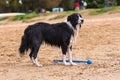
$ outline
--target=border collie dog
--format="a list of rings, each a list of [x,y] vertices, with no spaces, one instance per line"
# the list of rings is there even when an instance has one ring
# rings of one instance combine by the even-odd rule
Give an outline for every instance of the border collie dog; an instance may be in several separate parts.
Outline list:
[[[43,42],[44,42],[51,45],[52,46],[56,46],[61,48],[63,56],[62,55],[63,61],[63,63],[66,65],[76,65],[76,64],[72,62],[72,46],[76,39],[76,37],[78,33],[79,29],[81,26],[81,25],[84,21],[82,17],[79,13],[74,13],[69,16],[68,16],[66,21],[60,23],[52,24],[42,22],[36,23],[32,25],[30,25],[25,29],[24,34],[22,37],[21,44],[19,50],[20,55],[24,54],[29,48],[31,51],[29,55],[33,63],[37,66],[43,66],[39,64],[37,59],[37,55],[40,47]],[[67,52],[69,57],[70,63],[66,62],[66,54]]]

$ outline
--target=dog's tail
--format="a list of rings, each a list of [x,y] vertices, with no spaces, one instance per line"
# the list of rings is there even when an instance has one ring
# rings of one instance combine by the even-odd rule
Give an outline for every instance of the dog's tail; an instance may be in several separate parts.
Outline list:
[[[27,52],[30,47],[29,46],[29,41],[28,36],[24,34],[24,36],[22,36],[21,43],[19,50],[19,54],[22,55],[26,54],[24,53]]]

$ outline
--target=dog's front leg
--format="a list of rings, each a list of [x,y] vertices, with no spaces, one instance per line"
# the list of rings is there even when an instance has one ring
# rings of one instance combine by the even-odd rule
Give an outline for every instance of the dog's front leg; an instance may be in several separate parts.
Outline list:
[[[70,63],[68,62],[66,62],[66,55],[64,53],[63,56],[62,55],[64,65],[70,65]]]
[[[67,46],[65,42],[64,45],[61,46],[63,56],[62,54],[62,57],[64,65],[70,65],[70,63],[66,62],[66,58]]]
[[[70,48],[69,46],[68,51],[69,60],[71,65],[78,65],[72,61],[72,47]]]

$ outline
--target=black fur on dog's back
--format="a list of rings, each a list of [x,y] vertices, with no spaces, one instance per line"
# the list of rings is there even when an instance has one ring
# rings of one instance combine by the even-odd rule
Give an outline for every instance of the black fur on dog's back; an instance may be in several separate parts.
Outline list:
[[[65,23],[66,22],[60,23],[52,24],[40,22],[41,23],[37,23],[33,25],[28,26],[25,30],[24,32],[24,36],[23,34],[21,45],[19,49],[20,54],[25,54],[23,53],[29,49],[31,49],[35,46],[40,46],[41,43],[44,42],[53,46],[61,47],[61,46],[65,44],[65,45],[69,45],[69,42],[72,34],[73,36],[74,34],[73,30]]]

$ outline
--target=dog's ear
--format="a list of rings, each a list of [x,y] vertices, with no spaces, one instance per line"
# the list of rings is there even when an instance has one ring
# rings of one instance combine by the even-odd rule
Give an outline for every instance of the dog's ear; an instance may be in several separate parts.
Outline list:
[[[74,14],[72,14],[67,17],[67,21],[75,21],[76,15]]]
[[[72,23],[77,23],[76,16],[75,14],[71,14],[73,15],[69,15],[67,18],[67,21],[70,21]]]
[[[71,21],[70,18],[71,20],[71,16],[68,16],[67,19],[67,21]]]

